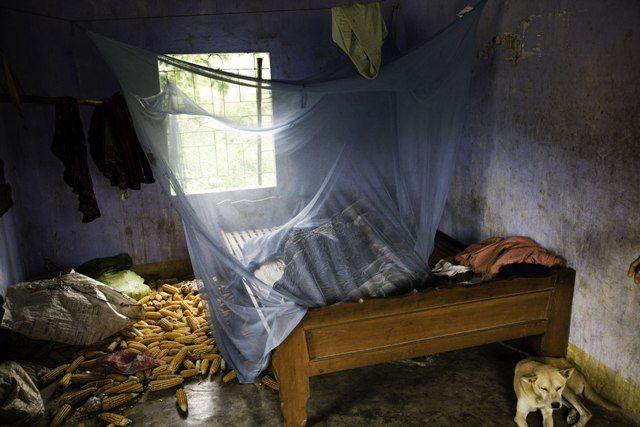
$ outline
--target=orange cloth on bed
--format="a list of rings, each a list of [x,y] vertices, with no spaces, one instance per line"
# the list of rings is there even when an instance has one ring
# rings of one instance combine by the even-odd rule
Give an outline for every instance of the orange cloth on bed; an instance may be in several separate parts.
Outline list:
[[[542,265],[549,267],[557,266],[561,266],[565,264],[563,259],[550,253],[539,246],[536,242],[529,238],[520,236],[508,237],[510,238],[495,237],[487,239],[479,243],[473,244],[469,246],[463,251],[455,256],[455,261],[462,265],[471,267],[475,273],[481,274],[486,278],[495,276],[503,266],[516,263],[524,263]]]

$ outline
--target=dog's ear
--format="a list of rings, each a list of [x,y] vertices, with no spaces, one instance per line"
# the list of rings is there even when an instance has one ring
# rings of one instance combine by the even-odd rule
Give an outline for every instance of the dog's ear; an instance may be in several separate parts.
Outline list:
[[[521,377],[521,381],[532,384],[537,380],[537,375],[535,374],[531,374]]]
[[[569,368],[561,369],[559,371],[561,375],[568,379],[574,371],[574,368],[572,367]]]

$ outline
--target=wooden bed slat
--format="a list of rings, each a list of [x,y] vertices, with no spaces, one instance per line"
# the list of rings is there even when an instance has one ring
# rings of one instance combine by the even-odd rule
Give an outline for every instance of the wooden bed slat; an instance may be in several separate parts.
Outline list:
[[[373,351],[362,351],[334,358],[317,359],[309,361],[308,376],[314,376],[392,361],[412,358],[486,344],[544,333],[547,327],[547,321],[538,321],[481,330],[439,337],[391,346]]]
[[[366,350],[371,351],[393,345],[406,344],[448,335],[546,320],[549,292],[538,292],[522,295],[508,296],[484,301],[433,308],[427,308],[419,311],[361,320],[355,322],[333,325],[306,331],[310,360]],[[485,314],[480,317],[476,316],[480,305]],[[518,311],[513,309],[518,302]],[[354,337],[355,332],[358,336]]]

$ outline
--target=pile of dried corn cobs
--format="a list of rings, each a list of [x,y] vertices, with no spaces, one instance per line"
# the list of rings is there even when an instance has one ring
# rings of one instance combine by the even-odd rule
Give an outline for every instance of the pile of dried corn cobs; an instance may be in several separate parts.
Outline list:
[[[132,421],[112,411],[134,400],[146,390],[153,392],[176,387],[176,405],[185,415],[188,411],[187,395],[181,386],[186,379],[197,377],[204,378],[222,371],[225,384],[237,378],[234,370],[227,371],[224,359],[219,355],[206,320],[207,313],[206,304],[190,284],[173,286],[165,283],[160,289],[138,301],[144,306],[146,318],[121,331],[119,336],[105,346],[82,351],[70,363],[61,365],[45,374],[41,379],[42,386],[58,381],[59,388],[66,390],[59,399],[59,408],[50,426],[61,426],[72,416],[77,420],[97,415],[103,421],[115,426],[128,426]],[[129,377],[119,374],[102,375],[89,372],[100,356],[122,349],[126,349],[153,357],[155,368],[139,371]],[[278,385],[272,377],[266,375],[261,379],[264,385],[277,391]]]

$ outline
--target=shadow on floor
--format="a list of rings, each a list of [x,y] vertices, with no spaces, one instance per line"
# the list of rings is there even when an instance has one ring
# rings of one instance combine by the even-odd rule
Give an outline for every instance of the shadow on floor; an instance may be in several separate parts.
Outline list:
[[[515,396],[512,386],[513,367],[523,356],[505,347],[496,344],[407,361],[384,364],[316,377],[311,379],[311,398],[308,406],[309,426],[369,426],[373,425],[426,426],[514,426]],[[222,384],[219,376],[213,380],[194,381],[185,386],[189,399],[189,416],[185,418],[179,416],[176,410],[173,390],[145,394],[134,406],[122,412],[138,426],[216,425],[225,426],[278,426],[284,423],[280,414],[278,394],[260,385]],[[619,415],[608,413],[587,400],[586,405],[594,414],[589,426],[634,426]],[[528,417],[530,427],[541,427],[541,415],[536,413]],[[564,407],[554,418],[556,426],[567,426],[563,419],[567,411]]]

